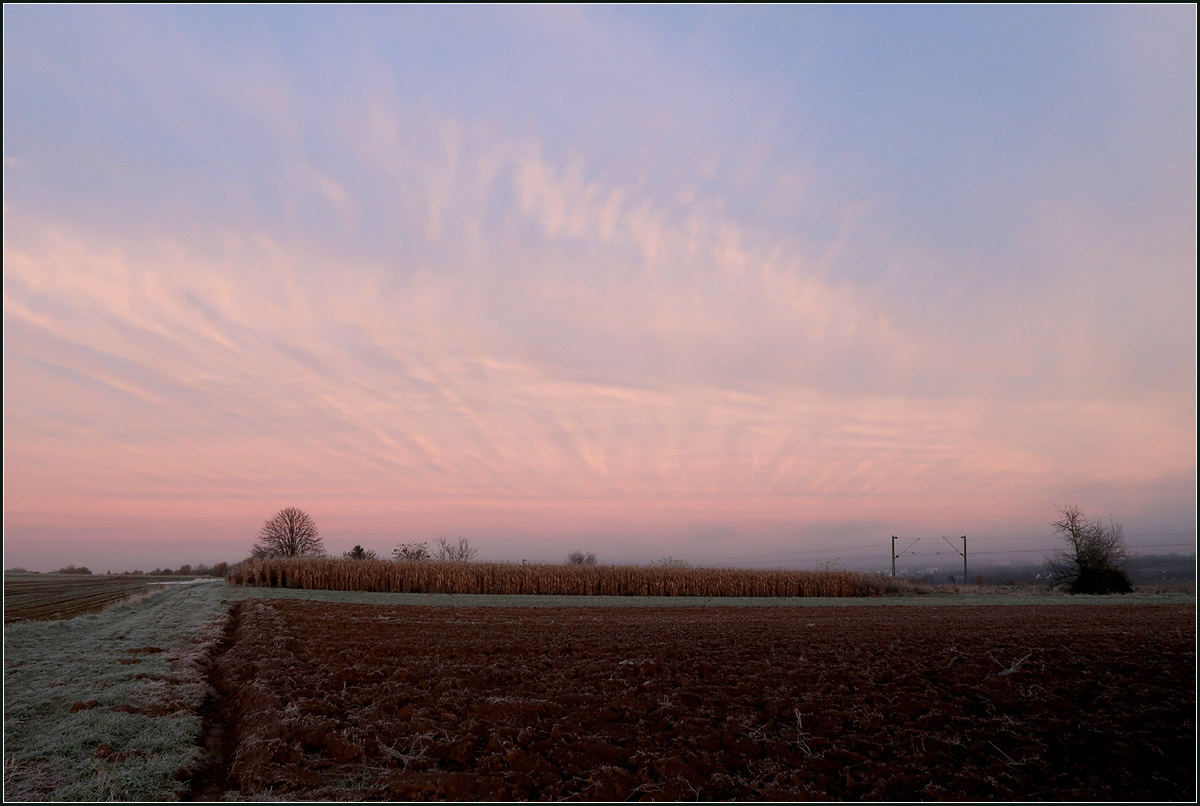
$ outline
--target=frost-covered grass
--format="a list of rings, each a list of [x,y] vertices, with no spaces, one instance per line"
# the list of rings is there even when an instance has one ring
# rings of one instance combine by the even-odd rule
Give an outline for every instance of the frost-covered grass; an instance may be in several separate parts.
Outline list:
[[[198,710],[205,697],[204,663],[222,631],[227,615],[225,584],[172,588],[98,613],[67,620],[6,625],[4,629],[4,800],[175,800],[188,786],[175,774],[198,762],[201,722]]]

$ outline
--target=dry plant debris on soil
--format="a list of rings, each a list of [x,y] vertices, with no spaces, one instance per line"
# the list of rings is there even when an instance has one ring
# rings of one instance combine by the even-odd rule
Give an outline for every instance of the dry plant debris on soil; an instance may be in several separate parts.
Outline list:
[[[1191,800],[1195,797],[1195,606],[1186,605],[911,608],[426,608],[252,598],[235,605],[223,648],[209,676],[218,693],[205,720],[213,765],[193,782],[192,797],[376,800],[802,800],[806,799]]]

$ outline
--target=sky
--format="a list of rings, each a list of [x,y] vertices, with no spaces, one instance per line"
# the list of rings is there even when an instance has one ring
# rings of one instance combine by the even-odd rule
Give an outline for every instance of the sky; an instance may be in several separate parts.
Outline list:
[[[1196,6],[879,7],[873,6],[524,7],[4,6],[3,262],[4,565],[49,571],[68,563],[113,571],[244,559],[264,521],[288,505],[308,511],[332,554],[360,544],[387,556],[397,543],[468,537],[483,559],[560,561],[577,548],[608,562],[652,562],[666,556],[699,564],[888,567],[890,540],[967,535],[972,554],[1030,560],[1056,543],[1050,523],[1065,505],[1122,525],[1134,550],[1196,550]]]

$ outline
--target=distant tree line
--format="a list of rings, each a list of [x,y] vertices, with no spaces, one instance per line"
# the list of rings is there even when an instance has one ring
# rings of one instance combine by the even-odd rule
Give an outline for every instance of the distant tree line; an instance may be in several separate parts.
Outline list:
[[[451,542],[445,537],[440,537],[432,551],[427,542],[413,542],[401,543],[392,551],[393,560],[404,562],[420,562],[432,560],[442,562],[468,562],[474,559],[478,553],[478,549],[472,546],[469,539],[461,537],[455,542]]]
[[[150,571],[137,570],[118,572],[119,575],[132,576],[200,576],[225,577],[231,565],[225,561],[213,565],[199,564],[194,566],[186,564],[174,570],[167,568],[156,568]],[[77,566],[73,563],[49,573],[58,574],[81,575],[94,575],[92,571],[85,566]],[[5,574],[39,574],[43,572],[31,571],[21,567],[12,567],[4,571]],[[106,575],[114,575],[110,570]]]
[[[193,565],[185,564],[174,570],[167,568],[156,568],[151,571],[145,572],[138,570],[123,572],[127,575],[138,576],[142,575],[195,576],[226,577],[229,567],[229,562],[220,562],[211,566],[204,564]]]
[[[264,523],[251,550],[251,557],[260,559],[277,557],[292,558],[318,558],[328,556],[314,519],[307,512],[295,507],[288,507],[280,511]],[[459,537],[455,543],[442,536],[431,552],[427,542],[400,543],[391,553],[394,560],[408,562],[417,562],[429,560],[456,562],[469,562],[477,556],[478,551],[467,538]],[[378,552],[356,544],[351,550],[343,553],[341,558],[351,560],[380,560]]]

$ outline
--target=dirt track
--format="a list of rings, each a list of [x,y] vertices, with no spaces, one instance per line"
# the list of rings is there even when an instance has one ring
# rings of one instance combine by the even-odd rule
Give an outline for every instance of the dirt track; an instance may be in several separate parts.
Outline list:
[[[196,785],[195,798],[215,798],[231,788],[246,796],[272,791],[292,798],[421,800],[838,799],[1192,800],[1195,795],[1195,608],[1188,606],[741,609],[737,608],[425,608],[254,599],[237,605],[228,647],[215,666],[213,682],[222,695],[208,725],[213,748],[225,757]]]

